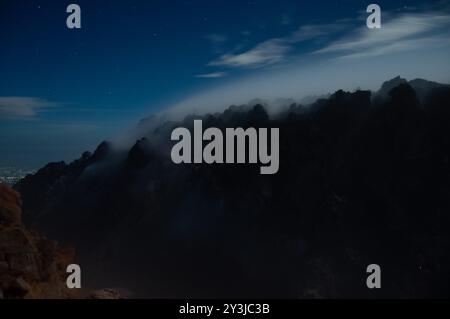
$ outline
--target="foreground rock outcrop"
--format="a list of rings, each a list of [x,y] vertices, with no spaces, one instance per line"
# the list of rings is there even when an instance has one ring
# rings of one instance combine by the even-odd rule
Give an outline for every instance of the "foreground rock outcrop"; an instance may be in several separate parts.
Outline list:
[[[74,249],[60,247],[57,243],[28,230],[21,222],[21,201],[19,193],[0,183],[0,298],[74,298],[76,293],[66,288],[66,268],[74,259]]]

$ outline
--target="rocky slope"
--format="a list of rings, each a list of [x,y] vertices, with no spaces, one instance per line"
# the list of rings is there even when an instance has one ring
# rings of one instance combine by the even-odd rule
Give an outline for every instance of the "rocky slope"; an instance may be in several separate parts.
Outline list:
[[[0,183],[0,298],[70,298],[75,297],[74,292],[66,289],[66,276],[65,272],[67,265],[73,261],[74,255],[74,250],[61,247],[54,242],[46,239],[46,238],[28,230],[21,222],[21,199],[17,192]]]

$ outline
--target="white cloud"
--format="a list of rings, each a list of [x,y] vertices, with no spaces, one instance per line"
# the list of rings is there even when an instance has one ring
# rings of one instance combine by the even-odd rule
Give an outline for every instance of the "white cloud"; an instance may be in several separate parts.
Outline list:
[[[56,105],[56,103],[47,101],[47,100],[31,97],[22,97],[13,96],[9,97],[0,97],[0,118],[31,118],[37,115],[39,112]]]
[[[373,56],[419,48],[423,45],[435,45],[440,43],[435,39],[439,39],[444,41],[449,39],[450,15],[447,14],[427,13],[421,14],[405,14],[383,23],[381,29],[369,29],[365,26],[358,29],[355,33],[348,35],[341,39],[333,42],[314,53],[330,53],[339,57],[352,57]]]
[[[335,23],[333,24],[309,25],[301,26],[295,31],[285,37],[269,39],[256,45],[251,49],[241,53],[228,53],[221,56],[217,59],[209,63],[210,66],[219,66],[245,68],[259,68],[279,63],[285,61],[294,44],[300,42],[310,40],[321,36],[325,36],[342,30],[347,26],[342,23]]]
[[[280,63],[285,62],[291,57],[295,45],[301,42],[310,40],[325,39],[329,36],[344,33],[343,37],[311,53],[326,53],[338,58],[352,58],[383,55],[393,52],[412,50],[423,45],[437,45],[441,42],[447,43],[450,38],[450,15],[442,11],[436,12],[414,13],[410,12],[400,15],[395,15],[391,12],[383,12],[382,29],[368,29],[363,20],[359,21],[361,28],[350,28],[356,20],[344,19],[329,24],[307,25],[301,26],[295,31],[285,37],[273,38],[262,42],[247,51],[239,52],[235,50],[222,55],[208,64],[211,66],[218,66],[234,68],[260,68]],[[216,41],[221,39],[217,37]]]
[[[228,74],[225,72],[215,72],[211,73],[201,74],[195,75],[195,77],[200,78],[221,78],[226,76]]]
[[[342,21],[330,24],[312,25],[305,25],[300,27],[289,37],[287,39],[288,42],[295,43],[312,39],[318,37],[323,36],[327,36],[343,30],[348,27],[347,23]]]
[[[388,44],[381,46],[372,48],[369,50],[365,50],[347,54],[342,56],[338,57],[338,59],[346,59],[372,57],[401,52],[419,50],[426,47],[430,48],[431,47],[448,46],[450,43],[450,36],[449,35],[445,36],[438,36],[418,38],[411,39],[399,41]]]
[[[245,52],[238,54],[230,54],[230,53],[222,55],[219,59],[213,61],[208,65],[215,66],[239,67],[252,68],[256,68],[273,64],[280,62],[284,59],[286,53],[290,50],[290,46],[282,39],[271,39],[257,45],[253,48]]]

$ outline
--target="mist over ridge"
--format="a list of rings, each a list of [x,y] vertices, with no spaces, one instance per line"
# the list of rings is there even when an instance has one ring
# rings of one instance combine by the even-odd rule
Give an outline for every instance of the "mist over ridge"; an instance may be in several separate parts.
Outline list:
[[[447,296],[449,253],[449,210],[450,86],[422,80],[409,81],[396,77],[384,83],[376,94],[362,90],[347,92],[340,90],[307,106],[294,103],[276,115],[269,116],[262,104],[235,106],[214,114],[190,115],[179,121],[151,117],[142,121],[134,133],[136,138],[130,147],[118,149],[108,142],[101,143],[94,153],[86,153],[73,163],[54,162],[20,181],[15,187],[23,196],[23,218],[26,224],[64,243],[76,246],[78,261],[84,265],[86,285],[95,288],[107,285],[126,289],[136,296],[167,297],[366,297],[373,296],[361,283],[360,270],[375,259],[390,270],[388,284],[375,293],[381,297]],[[170,132],[179,125],[191,129],[195,118],[202,118],[205,127],[278,127],[280,131],[280,169],[275,175],[260,175],[258,165],[244,164],[227,165],[175,164],[170,160]]]

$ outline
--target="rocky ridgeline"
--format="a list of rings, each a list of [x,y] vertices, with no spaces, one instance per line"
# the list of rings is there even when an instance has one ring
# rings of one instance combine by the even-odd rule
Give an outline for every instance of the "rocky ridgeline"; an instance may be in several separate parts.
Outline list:
[[[291,298],[304,297],[365,298],[380,297],[389,298],[448,297],[450,293],[450,158],[450,87],[423,80],[408,81],[396,77],[385,83],[377,94],[366,91],[345,92],[341,90],[308,106],[293,104],[271,117],[262,104],[233,106],[221,113],[187,117],[183,120],[158,123],[153,119],[144,120],[133,134],[134,146],[120,149],[103,142],[93,154],[85,153],[73,163],[51,163],[14,185],[23,198],[23,223],[60,242],[73,243],[77,250],[77,262],[84,266],[83,287],[115,286],[138,297],[181,298],[188,296],[202,298]],[[204,128],[280,128],[279,169],[278,174],[263,177],[255,165],[177,165],[170,159],[171,133],[177,126],[192,129],[193,119],[201,119]],[[364,282],[367,265],[372,263],[383,265],[383,289],[369,290]],[[90,297],[115,297],[111,291],[100,291]]]
[[[66,268],[74,258],[74,249],[60,247],[57,243],[26,229],[21,220],[21,199],[19,193],[0,183],[0,299],[5,298],[71,298],[76,297],[74,292],[66,288]]]

